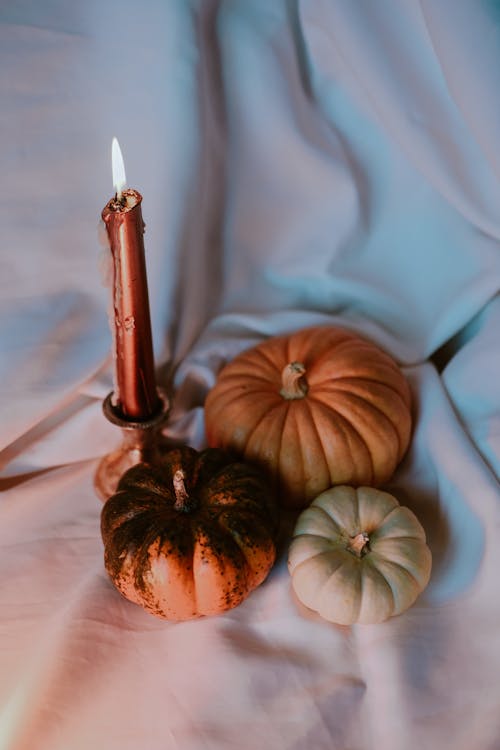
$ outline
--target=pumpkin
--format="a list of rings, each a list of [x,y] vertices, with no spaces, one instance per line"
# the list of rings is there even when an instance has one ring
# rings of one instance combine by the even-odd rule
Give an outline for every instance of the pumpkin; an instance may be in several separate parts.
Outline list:
[[[353,488],[348,486],[338,486],[321,493],[298,518],[289,549],[288,568],[292,578],[292,586],[300,602],[331,622],[346,625],[357,623],[378,623],[402,612],[412,605],[429,581],[431,569],[431,555],[422,526],[412,511],[402,505],[389,493],[370,487]]]
[[[223,367],[205,402],[205,421],[208,444],[236,451],[249,460],[257,461],[267,468],[276,483],[282,503],[287,507],[304,508],[321,491],[338,484],[378,486],[388,481],[407,450],[411,431],[411,400],[409,386],[403,374],[392,358],[369,341],[338,327],[316,327],[269,339],[242,353]]]
[[[277,519],[274,497],[260,470],[219,450],[208,449],[199,453],[191,448],[183,447],[165,452],[156,465],[138,464],[123,475],[114,494],[104,504],[101,516],[101,532],[104,545],[106,570],[117,589],[128,599],[161,618],[178,621],[222,612],[236,606],[265,579],[274,562]]]

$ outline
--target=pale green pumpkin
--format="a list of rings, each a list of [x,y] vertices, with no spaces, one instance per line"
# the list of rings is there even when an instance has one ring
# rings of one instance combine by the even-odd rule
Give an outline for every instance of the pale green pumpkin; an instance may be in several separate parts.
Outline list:
[[[412,511],[402,505],[390,494],[370,487],[355,488],[345,485],[332,488],[320,494],[298,518],[289,550],[288,564],[294,591],[301,602],[331,622],[346,625],[357,623],[378,623],[401,613],[412,605],[429,581],[431,569],[431,554],[426,542],[424,529]]]

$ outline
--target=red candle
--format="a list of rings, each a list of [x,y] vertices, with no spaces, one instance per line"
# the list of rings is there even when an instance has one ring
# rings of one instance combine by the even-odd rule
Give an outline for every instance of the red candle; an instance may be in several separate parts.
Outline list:
[[[115,383],[113,397],[113,404],[123,417],[137,421],[149,419],[159,408],[160,404],[156,386],[143,236],[144,230],[141,208],[142,197],[137,191],[127,188],[123,161],[118,143],[114,138],[113,143],[113,178],[116,194],[103,209],[102,218],[106,227],[113,263],[114,344],[115,348]]]

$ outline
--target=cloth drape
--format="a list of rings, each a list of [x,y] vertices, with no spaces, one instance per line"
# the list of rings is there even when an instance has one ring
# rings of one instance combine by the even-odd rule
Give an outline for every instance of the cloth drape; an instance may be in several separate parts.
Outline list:
[[[496,2],[405,0],[274,0],[189,0],[68,4],[26,2],[0,6],[1,261],[0,290],[0,746],[1,750],[166,749],[200,750],[417,749],[490,750],[500,745],[498,548],[500,439],[500,252],[500,108],[496,73],[500,59],[500,15]],[[120,596],[105,575],[93,476],[99,459],[118,444],[120,435],[102,416],[101,401],[112,388],[111,334],[108,326],[109,290],[102,281],[104,249],[99,242],[99,216],[112,191],[110,149],[115,134],[122,146],[129,185],[142,193],[152,320],[159,383],[173,382],[173,410],[165,433],[173,442],[205,447],[203,401],[223,364],[245,348],[274,335],[316,324],[337,324],[366,335],[397,359],[412,386],[415,423],[410,450],[387,487],[423,524],[434,559],[430,584],[410,610],[380,625],[343,627],[328,623],[301,606],[292,593],[285,557],[293,519],[283,512],[279,557],[268,579],[238,608],[216,617],[175,624],[156,619]]]

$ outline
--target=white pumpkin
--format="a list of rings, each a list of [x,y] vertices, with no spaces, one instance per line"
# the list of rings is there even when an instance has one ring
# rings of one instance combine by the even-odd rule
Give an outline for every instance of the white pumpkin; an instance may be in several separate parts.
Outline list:
[[[429,581],[431,569],[431,554],[427,544],[424,530],[413,512],[399,503],[391,494],[371,487],[353,488],[342,484],[320,494],[298,518],[289,550],[288,565],[294,591],[301,602],[330,622],[346,625],[357,623],[378,623],[402,612],[412,605]]]

